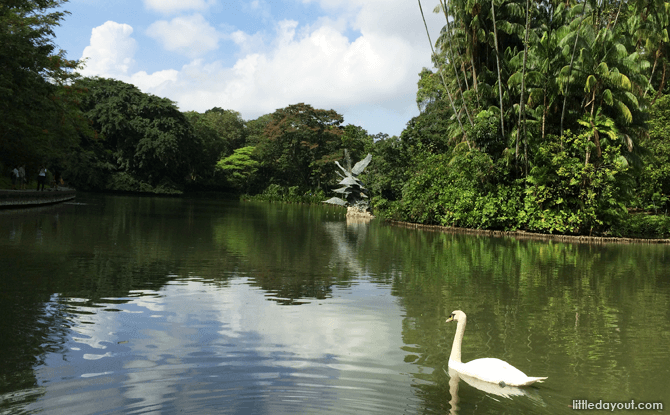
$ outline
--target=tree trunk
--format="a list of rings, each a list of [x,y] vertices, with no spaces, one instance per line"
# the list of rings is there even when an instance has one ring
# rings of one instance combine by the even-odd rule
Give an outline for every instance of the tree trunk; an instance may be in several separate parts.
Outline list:
[[[585,16],[586,8],[586,3],[583,4],[583,9],[577,29],[577,32],[573,48],[569,69],[567,83],[564,93],[564,100],[562,110],[560,128],[560,135],[563,136],[564,126],[564,119],[567,100],[570,82],[570,79],[574,61],[574,58],[579,37],[581,26]]]
[[[523,116],[523,128],[524,148],[526,171],[526,175],[528,166],[527,153],[526,123],[525,110],[525,74],[527,62],[528,44],[528,35],[530,22],[529,19],[529,14],[530,0],[527,0],[526,7],[526,22],[524,44],[524,53],[522,71],[521,93],[520,102],[519,122],[517,129],[516,157],[518,160],[519,138],[522,128],[521,122]]]
[[[595,103],[596,87],[594,86],[592,95],[590,115],[591,117],[591,126],[593,133],[594,138],[594,142],[596,142],[598,150],[600,156],[599,141],[597,135],[597,130],[595,124],[593,120],[594,115]],[[585,163],[585,167],[587,166],[589,161],[590,155],[590,150],[587,146],[586,152]]]
[[[462,60],[461,65],[461,69],[466,86],[466,90],[469,90],[469,84],[467,80],[467,71],[466,71],[464,62]]]
[[[498,77],[499,92],[500,110],[500,119],[502,136],[504,141],[505,136],[504,119],[503,100],[501,75],[499,57],[499,53],[497,35],[496,20],[495,15],[494,0],[491,0],[491,8],[493,21],[494,35],[494,42],[496,54],[497,73]]]
[[[649,82],[647,88],[646,86],[645,91],[643,97],[644,99],[646,96],[648,91],[652,84],[652,79],[654,75],[656,67],[657,67],[658,59],[660,55],[659,50],[657,49],[653,67],[649,78]],[[660,50],[660,45],[659,48]]]
[[[652,106],[658,98],[662,95],[662,92],[665,86],[666,78],[667,61],[666,63],[664,60],[663,65],[663,70],[661,82],[656,96],[651,103]]]
[[[541,129],[542,135],[541,134],[542,140],[544,143],[545,135],[546,116],[547,114],[547,97],[546,86],[544,90],[543,112]]]

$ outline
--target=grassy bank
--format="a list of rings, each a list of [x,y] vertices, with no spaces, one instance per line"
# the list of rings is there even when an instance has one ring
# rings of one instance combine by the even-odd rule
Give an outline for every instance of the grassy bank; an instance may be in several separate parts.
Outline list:
[[[297,186],[287,187],[283,187],[275,184],[271,184],[261,193],[254,195],[244,194],[240,196],[240,200],[247,201],[262,201],[273,202],[296,203],[319,204],[328,199],[322,190],[318,190],[314,191],[309,189],[302,189]]]

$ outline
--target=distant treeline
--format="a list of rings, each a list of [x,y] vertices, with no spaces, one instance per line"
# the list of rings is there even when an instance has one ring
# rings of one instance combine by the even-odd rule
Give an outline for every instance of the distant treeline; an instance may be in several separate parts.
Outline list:
[[[141,92],[137,87],[117,80],[79,77],[80,62],[66,60],[51,42],[52,28],[63,16],[63,12],[48,12],[63,2],[19,0],[0,7],[0,23],[13,29],[0,32],[0,158],[5,170],[15,164],[25,164],[30,173],[43,163],[76,189],[96,191],[123,191],[166,194],[210,190],[252,195],[269,200],[314,202],[329,196],[338,179],[333,161],[342,159],[346,148],[356,162],[370,152],[374,158],[362,177],[372,196],[372,206],[378,216],[413,222],[475,228],[574,234],[669,235],[670,223],[666,216],[670,186],[670,101],[666,79],[668,52],[668,2],[553,2],[531,5],[527,1],[438,4],[435,11],[448,17],[435,45],[435,72],[425,68],[419,75],[417,98],[420,114],[409,121],[400,137],[369,133],[359,126],[345,124],[341,114],[301,103],[246,121],[234,110],[213,108],[203,113],[180,111],[173,101]]]

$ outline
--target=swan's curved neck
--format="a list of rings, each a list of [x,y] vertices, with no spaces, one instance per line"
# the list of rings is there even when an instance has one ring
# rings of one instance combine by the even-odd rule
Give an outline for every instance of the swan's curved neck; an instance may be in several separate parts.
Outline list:
[[[451,353],[449,359],[451,361],[455,361],[461,363],[461,346],[466,324],[466,318],[464,315],[458,322],[456,332],[452,346]]]

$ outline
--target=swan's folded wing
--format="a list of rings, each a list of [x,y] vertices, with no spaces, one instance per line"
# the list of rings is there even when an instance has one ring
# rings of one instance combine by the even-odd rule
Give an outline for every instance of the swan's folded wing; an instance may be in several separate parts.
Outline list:
[[[466,375],[474,377],[484,381],[499,384],[503,383],[510,386],[526,386],[536,382],[546,379],[542,377],[530,377],[518,369],[506,362],[499,359],[491,358],[481,358],[463,364],[458,370]]]

